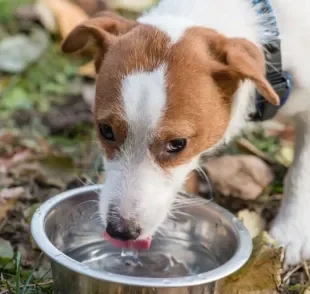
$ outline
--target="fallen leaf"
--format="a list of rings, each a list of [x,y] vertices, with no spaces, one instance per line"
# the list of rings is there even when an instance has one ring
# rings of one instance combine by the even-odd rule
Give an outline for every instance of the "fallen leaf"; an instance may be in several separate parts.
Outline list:
[[[64,38],[79,24],[84,21],[88,19],[88,16],[86,12],[76,4],[73,3],[67,0],[40,0],[41,5],[46,5],[53,13],[57,21],[57,22],[61,36]]]
[[[254,238],[260,234],[265,229],[266,225],[266,221],[264,220],[260,214],[255,211],[249,211],[248,209],[244,209],[244,210],[239,211],[237,215],[238,217],[243,223],[250,233],[252,238]]]
[[[29,65],[39,59],[41,55],[45,52],[47,48],[49,43],[49,39],[46,33],[43,30],[35,28],[32,32],[30,36],[20,34],[3,39],[0,43],[0,70],[11,73],[17,73],[21,72],[26,69]]]
[[[0,187],[8,187],[13,185],[14,184],[14,180],[10,177],[6,175],[6,171],[1,171],[1,165],[0,168]]]
[[[39,1],[36,2],[33,7],[38,19],[39,19],[43,26],[49,31],[53,33],[55,33],[57,30],[58,29],[57,24],[55,17],[53,13],[49,7],[39,0]]]
[[[13,188],[8,188],[0,190],[0,203],[6,203],[7,200],[21,197],[25,193],[25,189],[22,187],[17,187]]]
[[[117,10],[121,10],[119,9],[137,12],[142,12],[147,9],[151,7],[157,3],[159,1],[157,0],[107,0],[107,4],[109,8]]]
[[[23,181],[35,181],[46,186],[56,187],[61,189],[65,188],[68,182],[69,182],[77,176],[77,170],[73,161],[71,157],[67,156],[57,155],[47,155],[36,162],[24,163],[17,166],[11,169],[10,172],[14,178]]]
[[[280,247],[277,247],[275,241],[265,232],[262,233],[253,240],[253,251],[249,260],[240,270],[216,283],[215,294],[277,294],[281,281],[282,267],[284,256],[284,248]]]
[[[18,136],[15,132],[3,130],[1,131],[0,129],[0,146],[5,144],[9,144],[12,145],[17,140]]]
[[[77,4],[90,16],[102,11],[107,10],[108,8],[105,2],[105,0],[75,0],[73,1]]]
[[[92,61],[84,65],[79,68],[79,74],[82,76],[94,79],[96,78],[96,73],[94,64]]]
[[[0,190],[0,222],[4,219],[6,218],[8,211],[12,210],[15,206],[18,199],[25,195],[25,189],[22,187],[16,187],[14,188],[8,188]]]
[[[277,152],[276,156],[275,156],[277,161],[282,164],[286,167],[288,167],[292,164],[294,157],[294,147],[292,146],[284,146]]]
[[[239,155],[233,156],[229,155],[225,155],[211,160],[205,163],[205,168],[212,181],[215,185],[217,190],[226,196],[233,196],[248,200],[255,200],[273,180],[274,176],[270,167],[262,160],[256,156],[248,155]]]
[[[5,204],[1,203],[0,204],[1,205],[0,210],[0,222],[4,219],[6,218],[8,211],[12,210],[14,208],[16,201],[16,199],[12,199],[7,201],[6,202]]]
[[[0,239],[0,263],[4,263],[11,260],[14,256],[14,251],[9,241],[5,240],[1,238]]]
[[[11,168],[18,165],[19,164],[27,161],[33,158],[33,155],[31,151],[29,150],[24,150],[19,152],[18,152],[8,158],[1,158],[0,156],[0,167],[3,173],[6,174],[10,168]]]

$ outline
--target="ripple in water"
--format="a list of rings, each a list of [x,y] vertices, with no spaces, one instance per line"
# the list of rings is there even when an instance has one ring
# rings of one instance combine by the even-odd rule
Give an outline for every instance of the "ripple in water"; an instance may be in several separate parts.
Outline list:
[[[190,244],[189,242],[180,240],[171,240],[164,239],[161,245],[159,242],[148,251],[143,251],[139,252],[130,249],[121,251],[115,248],[105,241],[93,243],[74,250],[67,254],[72,258],[84,264],[93,269],[110,273],[136,277],[163,278],[184,277],[209,271],[218,267],[220,264],[210,250],[200,244]]]

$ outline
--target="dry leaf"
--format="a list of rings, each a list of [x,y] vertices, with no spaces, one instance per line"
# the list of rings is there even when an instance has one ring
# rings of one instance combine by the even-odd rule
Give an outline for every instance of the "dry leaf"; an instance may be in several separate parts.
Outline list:
[[[82,76],[95,79],[96,77],[95,65],[94,65],[93,61],[92,61],[88,63],[79,68],[79,74]]]
[[[52,11],[43,1],[40,0],[35,3],[34,8],[36,14],[38,18],[44,27],[49,31],[53,33],[55,33],[57,30],[57,25],[55,17],[53,12]]]
[[[2,189],[0,192],[0,203],[5,203],[8,199],[12,199],[21,197],[25,193],[25,189],[22,187],[14,187],[16,188],[12,188]]]
[[[76,166],[71,157],[65,156],[60,156],[48,155],[40,160],[40,162],[28,163],[21,164],[14,168],[10,171],[14,178],[17,178],[24,181],[35,181],[43,185],[65,189],[67,183],[76,178],[77,174]]]
[[[283,146],[280,150],[276,155],[276,157],[277,161],[284,165],[285,167],[289,167],[292,163],[294,158],[294,150],[293,146]]]
[[[1,158],[0,156],[0,169],[4,175],[5,174],[6,174],[10,168],[11,168],[18,165],[19,164],[29,160],[33,158],[33,155],[31,151],[27,150],[23,150],[14,154],[12,157],[8,158]]]
[[[123,9],[121,10],[126,10],[136,12],[142,12],[147,9],[151,7],[157,3],[159,1],[155,0],[107,0],[108,7],[112,9],[118,10]]]
[[[260,234],[264,230],[266,226],[266,222],[259,213],[258,213],[254,211],[249,211],[248,209],[244,209],[244,210],[239,211],[237,215],[238,217],[243,223],[249,231],[251,235],[252,238],[254,238]]]
[[[107,9],[108,8],[105,2],[105,0],[74,0],[74,2],[78,4],[89,16],[94,15],[94,14]]]
[[[225,155],[209,161],[204,165],[209,175],[216,187],[216,189],[224,195],[237,197],[248,200],[255,200],[273,180],[274,176],[270,167],[262,160],[256,156],[248,155],[239,155],[233,156],[229,155]]]
[[[252,254],[248,262],[237,272],[221,280],[216,283],[215,294],[278,294],[278,289],[281,283],[281,277],[284,254],[284,248],[275,246],[275,241],[265,232],[254,238],[253,245],[254,245]]]
[[[16,202],[18,198],[22,197],[25,193],[25,189],[22,187],[14,187],[16,188],[12,188],[4,189],[0,190],[0,222],[5,218],[8,211],[14,208]]]
[[[77,5],[67,0],[40,0],[42,4],[44,4],[52,11],[56,18],[60,32],[61,36],[64,38],[79,24],[88,19],[87,13],[81,8]]]

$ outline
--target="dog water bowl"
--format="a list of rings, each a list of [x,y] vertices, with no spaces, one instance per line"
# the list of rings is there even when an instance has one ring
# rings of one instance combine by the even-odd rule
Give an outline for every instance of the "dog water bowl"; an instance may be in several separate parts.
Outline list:
[[[131,252],[122,252],[121,249],[115,248],[103,239],[104,228],[98,212],[98,194],[101,186],[97,185],[70,190],[47,201],[34,214],[31,225],[31,229],[34,240],[51,261],[54,284],[54,294],[154,294],[158,293],[162,294],[211,293],[216,281],[238,270],[249,258],[252,248],[252,240],[247,230],[237,218],[227,211],[212,202],[201,203],[195,206],[184,207],[181,211],[174,214],[154,237],[151,248],[136,255]]]

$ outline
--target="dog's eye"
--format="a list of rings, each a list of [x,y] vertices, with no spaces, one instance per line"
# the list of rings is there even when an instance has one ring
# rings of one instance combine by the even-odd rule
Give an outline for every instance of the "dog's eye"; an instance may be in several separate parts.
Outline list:
[[[173,139],[175,140],[171,140],[166,146],[166,151],[169,153],[174,153],[179,152],[185,148],[187,142],[186,139]]]
[[[99,130],[102,137],[107,140],[111,141],[115,141],[115,138],[112,127],[106,124],[99,124]]]

